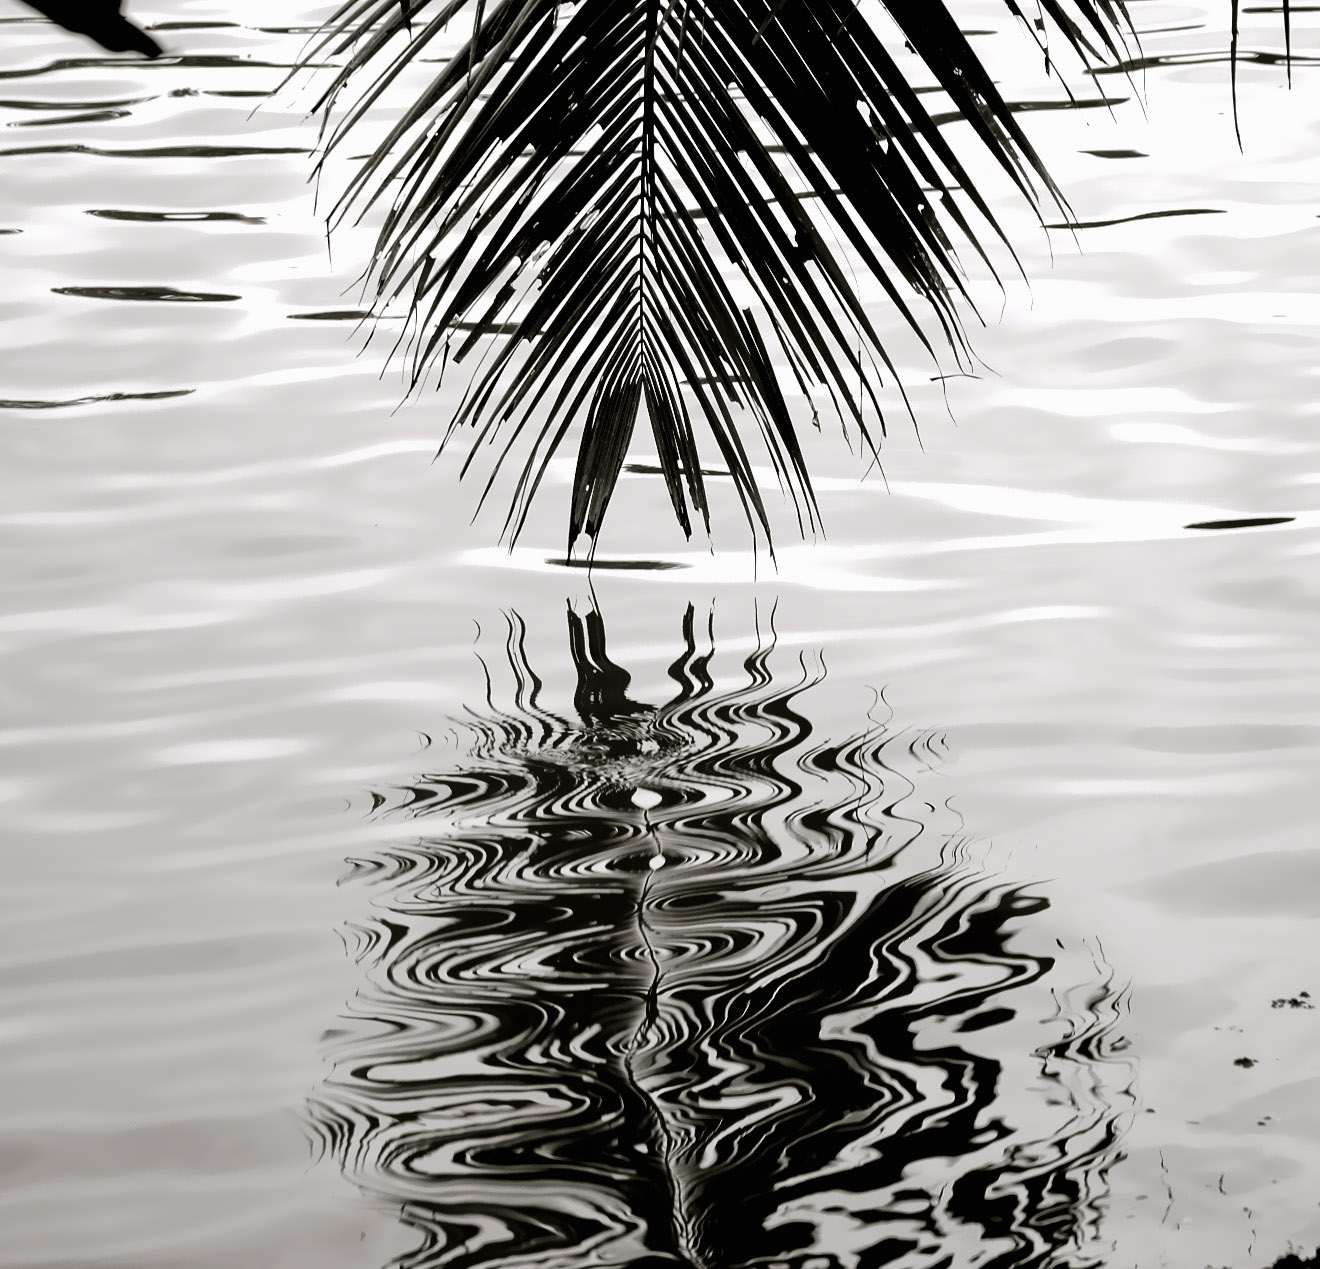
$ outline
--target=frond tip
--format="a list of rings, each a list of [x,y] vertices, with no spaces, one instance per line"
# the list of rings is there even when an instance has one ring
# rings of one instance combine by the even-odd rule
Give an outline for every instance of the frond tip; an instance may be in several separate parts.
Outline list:
[[[436,50],[449,24],[468,19],[470,31],[347,185],[334,216],[383,209],[373,275],[382,302],[405,298],[417,319],[410,366],[415,386],[437,362],[465,360],[484,333],[495,330],[445,437],[472,428],[470,463],[489,450],[486,495],[509,459],[518,465],[504,536],[516,539],[548,466],[576,422],[581,424],[568,539],[597,538],[641,410],[646,411],[673,511],[685,533],[709,528],[709,506],[698,456],[698,424],[721,454],[751,526],[769,541],[770,522],[748,453],[753,431],[806,529],[816,524],[816,506],[781,376],[802,394],[823,385],[839,415],[873,453],[886,426],[878,389],[894,367],[851,279],[860,265],[932,353],[930,330],[960,354],[965,346],[954,301],[964,293],[954,260],[953,233],[985,257],[972,222],[1003,240],[998,223],[902,68],[853,0],[438,0],[348,0],[308,53],[346,57],[321,104],[331,108],[359,71],[371,66],[376,76],[327,137],[332,152],[404,73]],[[1058,193],[986,71],[940,0],[886,0],[882,8],[958,114],[1025,197]],[[1118,0],[1042,0],[1042,7],[1079,54],[1115,56],[1124,14]]]

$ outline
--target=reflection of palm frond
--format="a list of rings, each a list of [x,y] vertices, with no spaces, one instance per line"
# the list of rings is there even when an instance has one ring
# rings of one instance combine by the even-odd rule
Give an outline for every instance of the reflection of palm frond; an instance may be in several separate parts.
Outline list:
[[[990,207],[913,86],[911,65],[898,61],[856,0],[455,0],[346,0],[310,53],[347,55],[323,102],[332,104],[354,74],[371,64],[377,76],[328,138],[332,150],[408,69],[433,51],[449,23],[470,17],[474,34],[421,92],[348,185],[339,209],[388,202],[374,270],[382,299],[409,297],[418,323],[413,376],[469,354],[485,332],[506,336],[478,371],[449,429],[474,428],[473,450],[496,449],[486,492],[511,453],[521,461],[505,531],[515,538],[551,459],[578,418],[583,422],[570,514],[570,545],[582,532],[596,539],[642,408],[647,414],[673,510],[686,533],[710,520],[698,454],[698,422],[721,452],[749,521],[768,535],[769,523],[736,409],[746,406],[803,526],[815,523],[814,498],[775,359],[804,395],[821,384],[869,450],[884,432],[879,373],[894,366],[852,280],[849,261],[861,263],[928,348],[932,346],[912,298],[928,303],[941,339],[961,351],[953,234],[984,256],[983,235],[1004,237]],[[1011,111],[942,0],[883,0],[902,42],[1024,196],[1055,189]],[[1114,56],[1126,21],[1120,0],[1041,0],[1040,9],[1078,54]]]
[[[557,714],[527,656],[523,623],[511,616],[505,668],[492,661],[485,702],[466,712],[457,756],[406,785],[374,795],[374,810],[415,823],[418,836],[355,863],[380,908],[356,931],[363,982],[312,1123],[318,1139],[357,1184],[397,1208],[421,1241],[394,1269],[514,1269],[532,1264],[660,1266],[1045,1269],[1092,1264],[1110,1169],[1131,1107],[1134,1070],[1121,1055],[1125,992],[1102,959],[1029,934],[1049,902],[980,865],[956,812],[932,795],[938,733],[895,729],[888,720],[827,736],[814,717],[821,659],[787,656],[759,634],[740,666],[730,667],[688,608],[665,700],[651,702],[610,654],[601,614],[569,615],[573,707]]]

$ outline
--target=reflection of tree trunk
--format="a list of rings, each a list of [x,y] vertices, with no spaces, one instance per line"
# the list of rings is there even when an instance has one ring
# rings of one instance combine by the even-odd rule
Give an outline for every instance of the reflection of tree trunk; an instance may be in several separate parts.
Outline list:
[[[747,658],[744,686],[717,688],[687,612],[673,700],[656,706],[629,698],[629,674],[609,659],[600,615],[570,616],[577,722],[544,710],[541,685],[521,654],[520,622],[510,643],[517,707],[477,715],[469,758],[416,783],[403,802],[431,831],[414,848],[381,858],[384,916],[368,955],[374,989],[361,1002],[376,1037],[355,1043],[317,1113],[331,1150],[354,1180],[397,1203],[424,1240],[406,1266],[641,1264],[652,1258],[701,1266],[796,1264],[822,1254],[838,1265],[973,1263],[1063,1266],[1092,1234],[1104,1173],[1115,1154],[1123,1081],[1103,1080],[1109,1097],[1058,1096],[1065,1066],[1103,1072],[1118,997],[1103,983],[1053,1044],[1014,1054],[1017,1016],[1061,1027],[1041,998],[1054,960],[1015,950],[1011,924],[1044,909],[1045,901],[978,874],[959,838],[938,839],[933,814],[908,819],[897,755],[922,742],[879,730],[838,743],[821,739],[800,708],[809,673],[776,683],[767,646]],[[1031,1063],[1059,1106],[1026,1131],[1013,1123],[1027,1108],[1020,1070]],[[929,867],[913,867],[919,837],[930,843]]]

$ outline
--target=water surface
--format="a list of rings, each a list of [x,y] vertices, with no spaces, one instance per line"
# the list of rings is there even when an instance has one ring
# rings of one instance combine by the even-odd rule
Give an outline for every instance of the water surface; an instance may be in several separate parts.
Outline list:
[[[1320,1034],[1317,673],[1316,70],[1308,54],[1284,90],[1277,13],[1246,15],[1240,154],[1229,115],[1224,17],[1214,5],[1143,2],[1141,64],[1076,85],[1084,110],[1025,108],[1064,101],[993,4],[966,10],[1071,202],[1036,222],[1004,193],[1029,285],[968,268],[983,314],[976,366],[934,365],[894,335],[921,432],[896,417],[882,472],[861,470],[828,422],[808,439],[829,537],[799,546],[785,513],[775,562],[751,559],[732,497],[720,504],[717,553],[672,529],[651,455],[637,453],[595,572],[563,567],[564,467],[511,555],[435,451],[458,387],[405,404],[388,320],[364,349],[361,231],[326,238],[308,174],[317,131],[278,85],[325,5],[271,16],[255,2],[190,1],[140,13],[172,55],[152,65],[107,57],[6,9],[0,75],[0,218],[4,317],[0,777],[6,845],[0,1014],[0,1265],[124,1269],[474,1264],[953,1265],[1254,1268],[1320,1245]],[[1294,12],[1295,48],[1314,48],[1314,17]]]

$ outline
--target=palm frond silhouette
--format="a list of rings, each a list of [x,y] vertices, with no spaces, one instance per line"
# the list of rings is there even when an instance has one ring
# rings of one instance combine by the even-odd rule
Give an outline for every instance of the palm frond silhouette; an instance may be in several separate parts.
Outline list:
[[[66,30],[86,36],[108,51],[117,52],[135,51],[149,58],[161,57],[163,50],[153,37],[121,14],[122,0],[22,0],[26,5]]]
[[[874,454],[887,428],[880,387],[896,383],[894,364],[862,301],[852,270],[868,273],[930,352],[939,343],[965,354],[955,242],[989,260],[987,240],[1008,241],[992,208],[914,86],[915,63],[1030,204],[1063,197],[943,0],[578,0],[346,0],[307,54],[342,59],[318,106],[330,112],[361,71],[372,78],[327,134],[326,154],[336,151],[414,64],[434,55],[450,24],[471,22],[471,36],[439,69],[345,186],[330,220],[384,208],[371,274],[381,302],[408,302],[412,384],[484,348],[443,441],[472,432],[464,473],[480,459],[486,468],[483,504],[506,466],[513,487],[502,536],[515,541],[552,459],[581,424],[569,517],[569,551],[585,533],[593,550],[639,420],[646,415],[673,511],[685,534],[710,529],[710,504],[697,451],[703,429],[722,456],[753,532],[769,543],[771,521],[753,470],[754,455],[767,456],[806,531],[819,519],[790,397],[823,389],[864,450]],[[1038,21],[1007,0],[1007,10],[1048,54],[1051,36],[1087,63],[1120,61],[1134,36],[1121,0],[1040,0]],[[877,32],[884,17],[912,58],[901,61]]]

